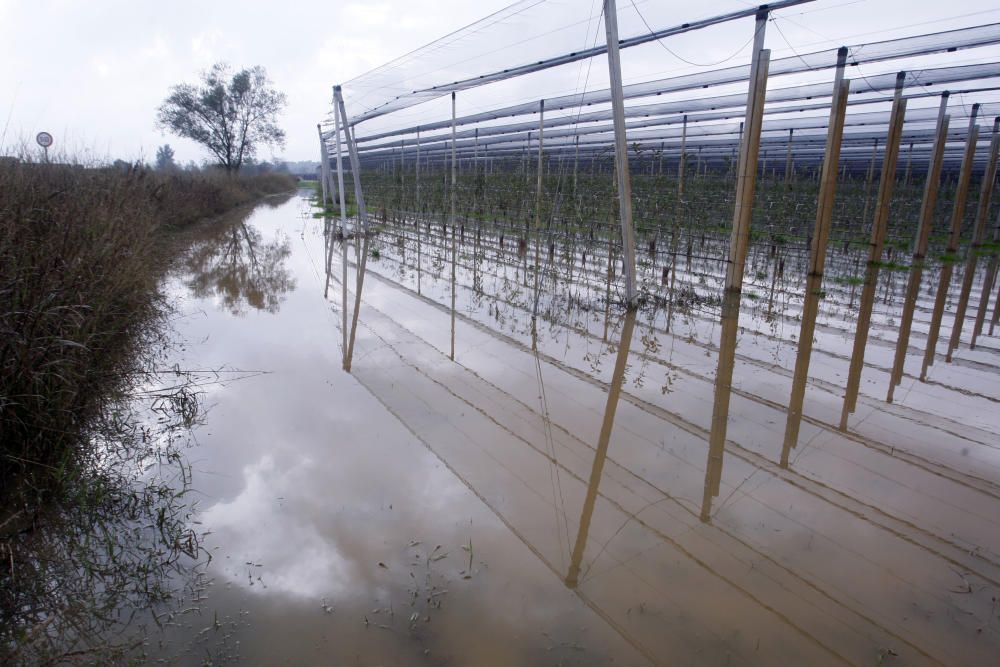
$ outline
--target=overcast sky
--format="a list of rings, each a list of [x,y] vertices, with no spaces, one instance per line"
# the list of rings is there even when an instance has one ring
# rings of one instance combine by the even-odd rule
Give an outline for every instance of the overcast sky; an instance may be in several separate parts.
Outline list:
[[[286,149],[277,153],[290,161],[317,159],[316,124],[329,110],[330,88],[509,4],[509,0],[393,0],[381,2],[264,2],[250,1],[176,2],[41,0],[0,0],[0,113],[5,126],[3,152],[14,152],[22,141],[34,146],[34,135],[43,129],[54,135],[57,147],[78,158],[152,160],[158,144],[171,143],[180,162],[204,160],[208,155],[194,143],[161,133],[155,126],[156,109],[174,83],[196,80],[198,73],[221,59],[237,66],[264,65],[278,89],[288,94],[288,106],[281,120],[289,138]],[[835,46],[835,41],[864,41],[1000,20],[1000,7],[987,0],[823,0],[788,11],[789,20],[779,23],[783,33],[767,32],[775,56]],[[752,4],[735,0],[699,3],[657,0],[636,1],[655,28]],[[686,57],[708,59],[733,51],[733,33],[721,31],[679,43]],[[578,17],[585,32],[597,0],[557,0],[549,3],[565,16],[567,25]],[[533,54],[508,43],[502,61],[514,65]],[[664,61],[659,71],[679,71],[684,67],[665,52],[647,52]],[[487,49],[488,41],[463,44],[465,54]],[[619,0],[623,17],[632,10],[631,0]],[[752,20],[731,29],[746,34]],[[528,98],[535,92],[523,89],[517,95]]]

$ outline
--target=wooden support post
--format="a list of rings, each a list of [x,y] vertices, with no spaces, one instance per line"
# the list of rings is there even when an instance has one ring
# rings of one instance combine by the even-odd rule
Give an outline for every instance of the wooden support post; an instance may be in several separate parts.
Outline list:
[[[914,143],[910,141],[908,150],[904,178],[904,185],[908,186],[910,182],[913,151]]]
[[[544,168],[544,100],[539,101],[539,118],[538,147],[536,177],[536,194],[534,224],[535,257],[534,274],[534,293],[532,313],[532,330],[535,330],[535,319],[537,315],[537,308],[539,299],[540,277],[540,258],[542,203]]]
[[[953,255],[957,252],[960,239],[966,204],[967,195],[973,167],[976,144],[978,140],[978,126],[976,122],[980,105],[974,104],[971,112],[965,150],[958,180],[956,185],[950,232],[946,254]],[[940,328],[955,263],[948,261],[943,264],[936,296],[920,378],[924,382],[929,367],[933,365],[936,354],[936,347],[940,332]]]
[[[683,117],[682,135],[678,171],[678,197],[683,200],[685,193],[686,158],[686,137],[688,117],[686,113]]]
[[[817,211],[810,252],[810,264],[798,344],[799,348],[797,354],[780,463],[781,467],[787,467],[790,450],[797,446],[817,315],[837,184],[838,166],[841,148],[850,81],[843,78],[848,50],[843,46],[839,51],[822,170],[821,184],[817,202]]]
[[[450,360],[455,361],[455,328],[454,324],[456,291],[456,274],[455,270],[456,252],[457,202],[457,175],[456,146],[456,94],[453,90],[451,95],[452,107],[451,140],[451,176],[449,225],[451,229],[452,241],[451,290],[451,315],[452,321],[450,347]]]
[[[907,288],[902,319],[898,337],[886,400],[891,403],[893,400],[895,387],[901,383],[912,325],[913,314],[916,306],[933,217],[938,193],[950,118],[946,113],[950,93],[946,91],[942,94],[938,114],[935,137],[927,172],[917,231],[914,242],[912,263]]]
[[[786,158],[785,167],[785,183],[790,186],[792,179],[792,148],[794,129],[790,127],[788,137]]]
[[[604,0],[604,11],[606,31],[607,49],[615,138],[615,158],[620,220],[622,232],[625,290],[625,299],[628,308],[635,308],[638,304],[638,296],[635,272],[636,264],[634,231],[632,217],[631,185],[627,151],[627,143],[625,127],[624,108],[616,7],[615,0]]]
[[[321,125],[317,123],[317,129],[319,137],[320,146],[321,164],[320,174],[322,198],[322,207],[325,209],[329,200],[327,188],[329,165],[329,160],[325,143],[322,132]]]
[[[728,290],[741,290],[753,211],[753,202],[755,190],[762,121],[770,52],[763,49],[763,39],[768,13],[764,8],[757,15],[753,60],[751,66],[751,76],[745,122],[746,132],[742,132],[737,173],[736,194],[725,287]]]
[[[876,206],[872,227],[869,257],[860,311],[858,317],[847,387],[842,410],[840,426],[841,430],[847,429],[848,415],[854,412],[862,373],[870,323],[879,270],[878,263],[881,259],[888,223],[891,200],[896,178],[896,170],[906,106],[906,101],[902,96],[906,73],[901,71],[897,76],[890,123],[888,131]]]
[[[747,104],[744,121],[741,125],[739,160],[736,172],[736,194],[726,280],[722,306],[719,362],[715,378],[713,410],[701,521],[709,522],[711,514],[711,500],[719,493],[726,438],[742,284],[751,223],[763,111],[766,91],[770,52],[763,48],[768,12],[765,5],[756,15]]]
[[[343,250],[342,265],[342,329],[343,343],[342,352],[343,356],[342,363],[345,370],[349,370],[350,365],[348,361],[347,352],[349,347],[347,317],[347,241],[348,237],[347,226],[347,215],[343,171],[343,166],[341,140],[341,132],[346,126],[340,114],[340,107],[335,97],[334,102],[336,167],[337,175],[337,187],[340,215],[340,226],[342,237]]]
[[[987,223],[997,171],[998,148],[1000,148],[1000,118],[996,118],[994,123],[989,158],[982,180],[980,198],[974,225],[972,241],[969,248],[959,301],[955,313],[953,326],[946,357],[948,364],[952,361],[953,353],[959,346],[969,299],[977,267],[979,249],[985,239]]]
[[[573,191],[574,199],[577,195],[578,179],[579,145],[579,135],[574,135],[574,152],[573,175]]]
[[[538,142],[537,165],[536,193],[535,212],[535,224],[536,234],[539,233],[541,225],[541,212],[543,188],[543,157],[544,135],[544,100],[539,101],[539,123]]]
[[[863,226],[867,221],[867,217],[870,204],[870,194],[873,183],[875,170],[875,166],[878,150],[879,141],[876,137],[873,142],[873,149],[866,180],[865,191],[864,189],[865,205],[861,221]]]
[[[950,120],[947,110],[950,94],[946,90],[941,96],[935,138],[930,159],[920,214],[917,234],[915,238],[913,254],[914,260],[924,260],[928,245],[930,233],[933,223],[934,211],[940,186],[943,160]]]
[[[457,200],[457,172],[456,149],[456,93],[452,92],[451,96],[452,106],[451,145],[451,176],[450,199],[450,212],[449,225],[454,227],[456,223],[457,213],[456,214]]]
[[[415,216],[414,223],[416,239],[417,253],[416,263],[417,281],[417,293],[421,295],[422,261],[422,223],[423,214],[421,194],[420,163],[420,152],[421,148],[420,129],[418,126],[416,136],[416,161],[415,176],[414,180],[415,186]]]

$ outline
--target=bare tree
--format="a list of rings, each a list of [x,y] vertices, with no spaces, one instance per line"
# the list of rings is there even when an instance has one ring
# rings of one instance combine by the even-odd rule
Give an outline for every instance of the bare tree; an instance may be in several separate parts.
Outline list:
[[[284,147],[285,132],[277,126],[277,117],[286,104],[286,96],[274,89],[263,67],[258,66],[233,72],[226,63],[218,63],[202,74],[201,84],[181,84],[173,87],[169,95],[158,110],[157,125],[180,136],[194,140],[209,149],[226,171],[238,171],[245,161],[256,154],[258,147],[266,145]]]

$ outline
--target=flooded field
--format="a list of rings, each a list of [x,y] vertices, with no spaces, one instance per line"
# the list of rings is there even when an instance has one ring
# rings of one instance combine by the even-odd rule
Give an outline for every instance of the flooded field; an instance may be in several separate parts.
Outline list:
[[[177,309],[175,367],[216,372],[200,391],[205,414],[189,451],[196,528],[210,559],[193,594],[150,640],[150,653],[181,664],[230,661],[250,664],[475,665],[731,664],[984,665],[1000,656],[1000,382],[1000,342],[990,332],[994,308],[979,308],[997,262],[987,257],[970,276],[966,261],[865,271],[867,246],[832,243],[824,280],[805,279],[807,254],[794,240],[761,234],[751,245],[741,298],[722,297],[728,234],[702,225],[640,238],[641,307],[627,312],[620,302],[621,255],[609,237],[581,231],[523,235],[483,214],[450,225],[439,216],[381,213],[382,224],[366,238],[319,216],[304,191],[203,229],[167,285]],[[965,322],[956,346],[950,342],[956,320]],[[909,329],[907,345],[897,346],[901,326]],[[808,375],[795,370],[806,354]],[[928,337],[941,339],[927,357]],[[936,309],[940,284],[948,296]],[[799,215],[807,228],[815,211]]]

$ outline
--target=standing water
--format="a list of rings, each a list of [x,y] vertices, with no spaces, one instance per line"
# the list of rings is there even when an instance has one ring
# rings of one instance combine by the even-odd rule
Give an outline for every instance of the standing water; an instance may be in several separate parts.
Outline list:
[[[784,448],[792,378],[804,305],[802,285],[767,248],[751,252],[743,298],[720,315],[718,265],[706,260],[724,240],[702,236],[699,248],[674,253],[669,271],[640,262],[640,281],[658,295],[627,315],[610,298],[620,261],[599,244],[518,244],[475,230],[407,220],[367,240],[338,238],[301,194],[204,227],[166,286],[176,306],[177,368],[219,371],[200,397],[207,410],[189,451],[198,529],[210,558],[197,591],[150,650],[183,663],[426,665],[785,664],[987,664],[1000,653],[1000,465],[996,339],[986,338],[958,364],[935,366],[932,382],[915,378],[934,303],[924,290],[900,313],[905,280],[889,276],[876,294],[862,380],[849,430],[840,425],[860,290],[849,280],[827,286],[818,306],[798,440]],[[893,403],[885,403],[900,317],[912,319],[910,359]],[[354,311],[359,256],[367,255],[360,310]],[[721,359],[732,366],[732,387],[715,383]],[[713,417],[729,423],[724,439],[712,439]],[[352,328],[357,332],[346,373],[344,346]]]

